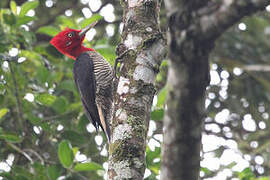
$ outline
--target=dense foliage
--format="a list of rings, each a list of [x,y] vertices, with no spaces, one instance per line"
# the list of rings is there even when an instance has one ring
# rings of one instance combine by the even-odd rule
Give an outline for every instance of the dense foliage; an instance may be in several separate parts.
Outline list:
[[[92,179],[99,179],[105,172],[102,164],[107,160],[106,140],[102,133],[95,133],[94,128],[89,125],[87,131],[86,127],[89,123],[83,113],[79,95],[74,85],[72,74],[73,60],[67,58],[60,54],[49,43],[50,38],[62,29],[66,27],[79,29],[102,17],[97,13],[89,18],[84,18],[82,13],[74,12],[73,18],[64,15],[60,15],[55,19],[55,23],[44,26],[34,28],[33,25],[40,20],[39,15],[43,17],[45,12],[49,14],[49,7],[44,7],[46,2],[38,1],[26,2],[20,5],[20,11],[15,1],[5,4],[1,1],[3,7],[0,12],[1,16],[0,32],[1,40],[0,46],[1,60],[1,107],[0,114],[1,118],[0,141],[1,160],[7,164],[2,163],[8,173],[1,172],[1,176],[11,179],[56,179],[60,176],[65,176],[70,179],[86,179],[83,177],[89,177]],[[114,48],[106,36],[96,41],[86,42],[88,46],[92,46],[105,56],[112,63],[114,56]],[[43,11],[42,8],[48,9],[47,11]],[[75,20],[81,18],[80,22]],[[52,10],[57,9],[52,6]],[[36,15],[31,14],[35,11]]]
[[[101,132],[97,133],[93,127],[84,116],[79,95],[73,83],[72,70],[74,61],[64,56],[49,44],[51,37],[66,27],[79,29],[98,19],[100,20],[98,25],[87,37],[84,45],[95,48],[99,52],[113,65],[115,57],[114,48],[120,42],[121,22],[121,7],[118,1],[72,0],[61,0],[19,1],[0,0],[0,8],[0,118],[0,179],[94,179],[101,179],[107,167],[107,151],[106,138]],[[266,12],[246,19],[232,28],[216,43],[216,47],[211,59],[211,82],[208,91],[206,103],[207,111],[203,141],[201,177],[205,179],[213,177],[220,179],[229,179],[233,177],[243,180],[251,180],[261,176],[266,176],[270,174],[269,138],[270,134],[269,111],[270,96],[269,33],[269,14]],[[154,101],[149,130],[149,145],[146,151],[146,162],[147,166],[146,179],[159,179],[162,136],[162,122],[165,104],[167,63],[163,61],[157,80],[157,95]],[[166,18],[162,5],[161,14],[162,29],[166,29]],[[262,177],[261,180],[270,178]]]

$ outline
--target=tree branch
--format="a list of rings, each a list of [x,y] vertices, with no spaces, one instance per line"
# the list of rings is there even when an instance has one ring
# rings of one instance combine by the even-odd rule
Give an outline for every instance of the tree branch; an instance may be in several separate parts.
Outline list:
[[[41,122],[51,121],[52,120],[57,119],[72,113],[74,111],[70,111],[60,114],[48,117],[44,117]]]
[[[32,165],[34,162],[30,156],[25,152],[15,145],[11,143],[7,142],[7,145],[11,147],[13,149],[21,154],[27,159],[29,160]]]
[[[246,16],[250,15],[258,11],[263,10],[269,3],[270,5],[270,0],[235,0],[230,3],[227,2],[229,1],[224,1],[216,11],[212,13],[204,15],[200,18],[200,25],[203,33],[203,37],[207,39],[215,39],[217,38],[230,27],[236,23],[242,18]],[[207,7],[203,7],[205,8],[209,8],[209,6]]]
[[[203,6],[204,6],[209,3],[209,0],[180,0],[176,1],[166,1],[166,3],[165,4],[167,9],[170,9],[170,11],[168,11],[168,15],[171,15],[171,13],[179,12],[179,7],[184,7],[180,9],[182,10],[180,11],[194,11]]]
[[[256,64],[252,65],[247,65],[240,67],[244,70],[249,71],[266,72],[269,72],[270,70],[270,65],[260,64]]]

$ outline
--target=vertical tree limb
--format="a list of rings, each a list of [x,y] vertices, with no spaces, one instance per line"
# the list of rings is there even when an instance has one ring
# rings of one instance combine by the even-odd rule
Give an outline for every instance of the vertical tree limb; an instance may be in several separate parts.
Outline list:
[[[164,120],[164,141],[162,171],[162,179],[171,180],[196,180],[199,178],[200,162],[201,136],[201,130],[203,125],[204,115],[204,103],[205,89],[209,81],[209,54],[214,46],[214,42],[224,31],[246,15],[249,15],[265,7],[269,0],[248,0],[222,1],[220,7],[214,9],[210,8],[208,3],[199,4],[199,6],[192,7],[191,3],[198,2],[197,0],[165,0],[166,7],[169,21],[169,25],[170,31],[169,36],[170,58],[168,80],[169,93],[168,94],[168,106]],[[231,4],[227,4],[224,2],[231,2]],[[202,16],[201,12],[205,12]]]
[[[114,101],[114,114],[112,122],[112,138],[109,150],[109,170],[108,172],[110,180],[129,179],[139,180],[143,179],[145,168],[145,158],[146,138],[153,97],[155,92],[154,82],[161,62],[166,55],[165,41],[160,31],[158,15],[159,11],[159,5],[158,0],[130,0],[121,2],[124,9],[124,13],[123,17],[124,25],[122,37],[122,51],[127,50],[123,58],[123,62],[120,69],[120,77]]]

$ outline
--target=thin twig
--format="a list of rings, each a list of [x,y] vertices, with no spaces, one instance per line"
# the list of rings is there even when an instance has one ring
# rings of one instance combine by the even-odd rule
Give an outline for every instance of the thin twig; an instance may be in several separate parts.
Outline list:
[[[43,118],[41,122],[44,122],[49,121],[53,119],[56,119],[69,114],[73,112],[74,111],[68,111],[70,112],[66,112],[62,114],[48,117]]]
[[[82,180],[88,180],[88,178],[87,178],[79,173],[80,172],[77,172],[70,168],[68,168],[69,171],[73,173],[78,175]]]
[[[15,145],[9,142],[7,142],[7,146],[8,145],[15,150],[21,154],[29,160],[32,165],[34,162],[30,156],[25,152]]]
[[[44,165],[44,160],[37,152],[32,149],[24,149],[24,151],[27,151],[33,154],[40,160],[42,165]]]

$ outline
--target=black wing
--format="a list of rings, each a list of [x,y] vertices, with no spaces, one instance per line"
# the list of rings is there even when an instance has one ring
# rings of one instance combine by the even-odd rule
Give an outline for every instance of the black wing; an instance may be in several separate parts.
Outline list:
[[[89,55],[86,53],[82,53],[76,60],[73,69],[73,78],[81,96],[82,103],[85,110],[85,113],[88,119],[91,120],[97,131],[99,126],[103,128],[101,124],[99,115],[98,110],[95,99],[96,97],[96,85],[94,71],[94,67],[93,62]]]

